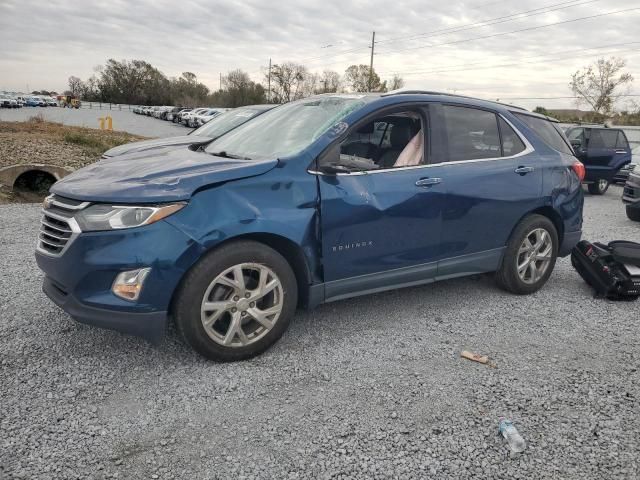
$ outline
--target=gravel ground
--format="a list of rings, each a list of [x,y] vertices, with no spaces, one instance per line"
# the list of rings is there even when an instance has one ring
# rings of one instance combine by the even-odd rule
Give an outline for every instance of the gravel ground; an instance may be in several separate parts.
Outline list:
[[[310,312],[300,312],[281,341],[263,356],[243,363],[217,364],[204,361],[182,344],[173,331],[159,348],[134,338],[77,324],[45,298],[40,290],[41,276],[32,257],[40,210],[36,205],[0,206],[0,245],[4,264],[0,272],[0,477],[33,479],[78,478],[223,478],[522,478],[638,478],[640,474],[640,397],[638,303],[618,303],[595,299],[565,258],[560,260],[546,288],[534,295],[520,298],[499,291],[488,277],[462,279],[328,304]],[[621,189],[613,186],[604,197],[586,197],[585,238],[595,240],[628,239],[640,241],[640,225],[627,221],[619,198]],[[523,454],[512,457],[496,429],[501,415],[511,418],[529,445]],[[495,369],[459,358],[462,349],[488,354],[498,364]]]
[[[165,137],[185,135],[192,129],[186,127],[150,117],[135,114],[129,111],[86,109],[72,109],[56,107],[25,107],[18,109],[0,109],[0,121],[27,121],[30,117],[40,114],[48,121],[61,123],[65,125],[95,128],[99,128],[98,118],[110,115],[113,119],[113,129],[147,137]]]

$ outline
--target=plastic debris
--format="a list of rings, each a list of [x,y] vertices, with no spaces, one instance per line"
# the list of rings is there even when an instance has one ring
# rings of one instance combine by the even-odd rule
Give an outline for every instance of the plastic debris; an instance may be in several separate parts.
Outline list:
[[[510,420],[506,419],[501,419],[499,425],[499,431],[506,440],[511,451],[515,453],[520,453],[524,451],[526,447],[526,443],[513,424]]]

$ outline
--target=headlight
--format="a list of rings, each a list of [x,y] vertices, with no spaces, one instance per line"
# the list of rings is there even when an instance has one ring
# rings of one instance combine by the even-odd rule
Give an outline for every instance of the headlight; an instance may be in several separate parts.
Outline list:
[[[158,221],[182,209],[187,204],[183,203],[154,206],[130,206],[95,204],[78,213],[75,218],[82,231],[99,231],[131,228],[150,224]]]

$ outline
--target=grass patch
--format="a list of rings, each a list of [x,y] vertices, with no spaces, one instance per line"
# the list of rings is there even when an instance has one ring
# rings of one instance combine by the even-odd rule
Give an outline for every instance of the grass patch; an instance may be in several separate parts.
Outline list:
[[[42,113],[37,113],[39,114],[29,117],[28,122],[35,123],[44,123],[45,121],[43,116]]]
[[[79,146],[89,155],[100,157],[106,151],[114,147],[137,140],[139,137],[127,134],[101,131],[88,129],[78,129],[71,131],[65,131],[63,134],[63,139],[65,143]]]

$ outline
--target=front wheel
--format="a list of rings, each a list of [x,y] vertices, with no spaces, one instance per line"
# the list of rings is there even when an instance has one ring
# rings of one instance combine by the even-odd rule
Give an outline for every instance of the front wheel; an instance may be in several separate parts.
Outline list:
[[[208,358],[218,361],[235,361],[251,358],[263,352],[276,342],[288,327],[297,305],[297,284],[295,275],[288,262],[276,251],[260,243],[251,241],[239,241],[223,246],[207,255],[187,274],[178,293],[174,309],[176,324],[187,342],[199,353]]]
[[[540,289],[547,281],[553,270],[557,258],[558,246],[558,236],[554,224],[546,217],[535,214],[526,217],[517,225],[508,242],[503,258],[501,266],[497,273],[496,278],[498,285],[505,290],[517,294],[531,294]]]
[[[639,207],[635,207],[635,208],[627,204],[626,209],[626,214],[629,219],[633,221],[640,222],[640,209]]]
[[[600,179],[595,182],[588,185],[588,191],[593,195],[603,195],[607,191],[609,186],[609,182],[605,179]]]

